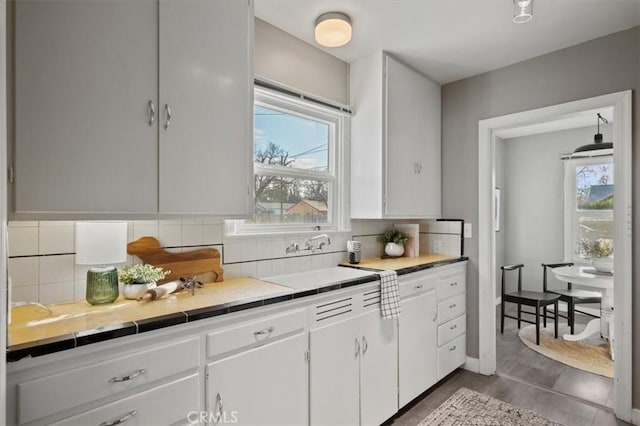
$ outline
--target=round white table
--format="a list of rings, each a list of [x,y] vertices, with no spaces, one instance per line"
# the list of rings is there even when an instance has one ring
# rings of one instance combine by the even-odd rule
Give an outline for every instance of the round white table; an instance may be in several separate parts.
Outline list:
[[[591,266],[568,266],[556,268],[552,270],[558,280],[598,290],[602,290],[602,299],[600,311],[601,317],[591,320],[583,331],[576,335],[566,334],[562,337],[568,341],[576,341],[584,339],[599,331],[602,336],[609,339],[612,359],[613,359],[614,335],[614,314],[613,297],[614,281],[613,274],[602,273],[597,271]]]

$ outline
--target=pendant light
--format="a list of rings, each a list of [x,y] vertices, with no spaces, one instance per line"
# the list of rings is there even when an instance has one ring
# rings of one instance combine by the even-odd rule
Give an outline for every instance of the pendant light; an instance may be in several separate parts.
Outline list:
[[[525,23],[530,21],[533,17],[533,0],[513,0],[514,8],[513,23]]]
[[[596,150],[603,149],[613,149],[613,142],[603,142],[603,136],[600,132],[599,127],[601,121],[606,124],[608,123],[608,120],[603,117],[600,113],[597,113],[597,132],[594,136],[594,143],[582,146],[575,149],[574,153]]]
[[[315,26],[315,39],[318,44],[327,47],[339,47],[348,43],[351,39],[352,33],[351,20],[349,16],[340,12],[329,12],[321,15],[316,19]]]

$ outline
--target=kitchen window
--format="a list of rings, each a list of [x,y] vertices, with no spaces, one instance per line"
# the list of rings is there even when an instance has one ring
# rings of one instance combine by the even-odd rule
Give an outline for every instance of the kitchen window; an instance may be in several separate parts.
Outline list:
[[[614,230],[613,212],[614,198],[614,172],[613,159],[611,155],[592,158],[576,158],[565,160],[564,204],[565,228],[565,260],[580,263],[586,263],[588,258],[585,248],[591,243],[598,239],[613,240]]]
[[[256,86],[254,109],[254,206],[253,217],[246,221],[227,221],[227,234],[248,234],[324,230],[347,230],[347,213],[348,187],[347,169],[348,159],[348,116],[339,110],[282,94]]]

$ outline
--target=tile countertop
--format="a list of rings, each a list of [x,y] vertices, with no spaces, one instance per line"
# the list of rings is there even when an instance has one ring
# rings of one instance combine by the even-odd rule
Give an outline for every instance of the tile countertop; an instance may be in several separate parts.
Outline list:
[[[301,287],[282,285],[254,278],[242,277],[231,279],[218,283],[205,283],[204,287],[196,290],[196,296],[191,296],[189,291],[183,290],[156,301],[145,303],[120,298],[112,304],[93,306],[84,301],[53,304],[47,306],[51,313],[36,304],[11,308],[12,323],[8,327],[8,340],[7,361],[11,363],[27,356],[39,356],[128,335],[137,334],[170,326],[287,301],[374,281],[378,279],[375,270],[396,269],[400,275],[446,264],[468,260],[464,257],[429,255],[416,258],[367,259],[356,265],[345,264],[341,265],[371,271],[371,274],[354,274],[354,277],[339,281],[332,281],[323,286]]]
[[[433,254],[427,254],[412,258],[408,257],[388,258],[370,258],[361,260],[358,264],[342,263],[339,265],[354,268],[372,270],[395,270],[400,275],[402,275],[452,263],[468,260],[467,257]]]

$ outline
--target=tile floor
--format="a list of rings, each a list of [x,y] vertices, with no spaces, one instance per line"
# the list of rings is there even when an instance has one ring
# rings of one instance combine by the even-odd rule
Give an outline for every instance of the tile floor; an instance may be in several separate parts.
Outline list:
[[[462,370],[458,370],[411,403],[385,424],[403,426],[416,426],[427,416],[461,387],[466,387],[520,407],[532,410],[543,416],[567,426],[592,426],[629,425],[615,418],[612,408],[613,402],[612,390],[613,380],[577,370],[542,356],[526,347],[518,338],[516,321],[506,319],[504,335],[497,333],[497,375],[485,376]],[[583,327],[589,318],[584,317],[579,319]],[[497,323],[499,328],[499,315]]]

